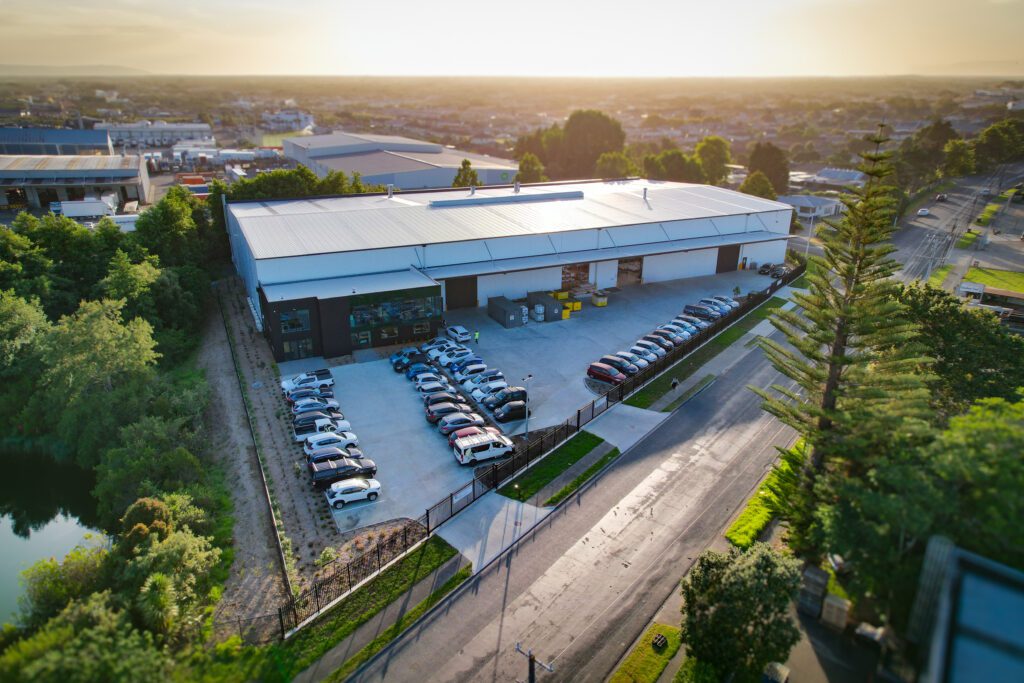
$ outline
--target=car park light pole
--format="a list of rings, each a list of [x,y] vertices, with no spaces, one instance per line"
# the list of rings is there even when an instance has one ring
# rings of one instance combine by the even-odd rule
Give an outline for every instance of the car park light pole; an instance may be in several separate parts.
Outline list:
[[[533,379],[533,374],[529,374],[523,378],[524,388],[526,388],[527,394],[526,392],[525,409],[526,413],[525,420],[525,437],[528,446],[529,440],[528,438],[529,434],[529,418],[530,414],[529,405],[530,398],[529,381]]]
[[[536,666],[539,666],[545,670],[552,673],[554,672],[554,666],[550,663],[545,663],[537,661],[532,649],[525,651],[522,649],[521,645],[518,641],[515,646],[515,651],[520,654],[525,655],[528,659],[528,678],[527,683],[536,683]]]

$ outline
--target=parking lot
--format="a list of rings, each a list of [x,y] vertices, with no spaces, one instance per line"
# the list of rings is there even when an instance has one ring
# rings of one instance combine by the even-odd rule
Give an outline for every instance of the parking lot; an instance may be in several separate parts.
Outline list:
[[[482,308],[447,312],[447,324],[460,324],[481,334],[479,344],[469,343],[488,366],[502,371],[510,385],[519,385],[528,374],[534,377],[526,383],[530,396],[530,431],[559,423],[596,397],[584,381],[587,365],[601,356],[630,347],[637,338],[679,313],[685,304],[713,294],[732,295],[736,286],[743,294],[769,286],[771,278],[748,271],[636,286],[611,293],[607,307],[597,308],[588,301],[570,319],[506,329],[488,317]],[[471,480],[473,467],[458,465],[446,440],[424,417],[424,407],[418,393],[402,373],[395,373],[386,357],[393,349],[375,349],[373,354],[385,357],[330,368],[336,383],[335,394],[365,456],[376,463],[383,492],[377,501],[353,503],[332,512],[336,525],[343,532],[398,518],[417,518],[441,498]],[[280,364],[282,377],[325,365],[320,357]],[[522,420],[500,426],[509,434],[522,434],[527,426]],[[321,498],[323,506],[328,506],[322,493],[310,493]]]

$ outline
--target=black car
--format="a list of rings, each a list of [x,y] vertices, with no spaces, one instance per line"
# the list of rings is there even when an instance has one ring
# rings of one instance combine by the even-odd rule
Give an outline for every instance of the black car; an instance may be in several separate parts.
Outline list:
[[[482,400],[482,404],[488,409],[493,410],[502,406],[512,401],[525,401],[527,397],[527,390],[523,387],[508,387],[488,396]]]
[[[312,463],[320,463],[329,460],[347,459],[358,460],[365,459],[361,450],[353,446],[342,449],[335,446],[326,447],[315,449],[312,453],[305,456],[307,464]]]
[[[641,337],[642,340],[656,344],[665,351],[671,351],[675,346],[672,341],[662,336],[651,334]]]
[[[301,427],[314,424],[319,420],[323,419],[338,420],[344,420],[344,415],[341,411],[334,409],[309,412],[298,415],[293,418],[293,427]]]
[[[714,321],[719,319],[722,317],[721,313],[707,306],[699,305],[689,304],[684,307],[684,313],[687,315],[692,315],[704,320]]]
[[[297,401],[306,398],[318,398],[331,399],[335,398],[333,390],[328,389],[308,388],[299,388],[286,393],[285,398],[289,404],[293,404]]]
[[[396,372],[404,372],[412,365],[419,363],[427,364],[429,359],[425,354],[419,353],[418,352],[407,356],[402,356],[393,363],[393,367]]]
[[[527,409],[524,401],[510,401],[495,410],[494,417],[498,422],[505,422],[523,419],[527,416]]]
[[[765,263],[760,266],[758,270],[758,274],[765,275],[769,275],[775,264],[769,263]]]
[[[309,464],[309,469],[314,487],[325,488],[335,481],[356,477],[363,478],[371,478],[377,474],[377,467],[373,461],[364,458],[359,460],[347,458],[328,460],[322,462]]]
[[[776,279],[781,278],[788,274],[791,269],[784,264],[778,264],[772,268],[770,273],[771,277]]]
[[[462,395],[449,392],[437,392],[424,396],[424,403],[426,408],[437,404],[449,402],[454,403],[466,403],[466,399]]]

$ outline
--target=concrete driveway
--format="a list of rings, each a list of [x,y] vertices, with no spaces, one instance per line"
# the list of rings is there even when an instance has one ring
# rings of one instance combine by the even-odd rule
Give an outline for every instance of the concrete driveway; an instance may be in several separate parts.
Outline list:
[[[607,307],[598,308],[585,301],[580,312],[573,313],[570,319],[544,323],[531,322],[523,327],[506,329],[488,316],[485,309],[466,309],[446,312],[448,324],[460,324],[472,331],[480,330],[480,344],[470,344],[490,367],[500,369],[510,384],[521,385],[528,374],[534,377],[524,384],[529,388],[531,416],[529,423],[530,429],[552,426],[562,422],[596,397],[584,382],[587,365],[603,355],[627,349],[641,336],[680,313],[685,304],[716,294],[732,295],[736,286],[743,294],[768,287],[773,280],[752,271],[739,271],[730,273],[628,287],[610,295]],[[522,434],[525,428],[524,421],[502,425],[508,434]]]

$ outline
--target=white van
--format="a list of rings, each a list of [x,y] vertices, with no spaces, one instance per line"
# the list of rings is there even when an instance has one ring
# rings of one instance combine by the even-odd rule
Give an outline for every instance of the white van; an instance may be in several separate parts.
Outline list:
[[[455,440],[453,450],[456,460],[461,464],[468,464],[512,454],[515,450],[511,440],[507,437],[490,433],[472,435]]]

